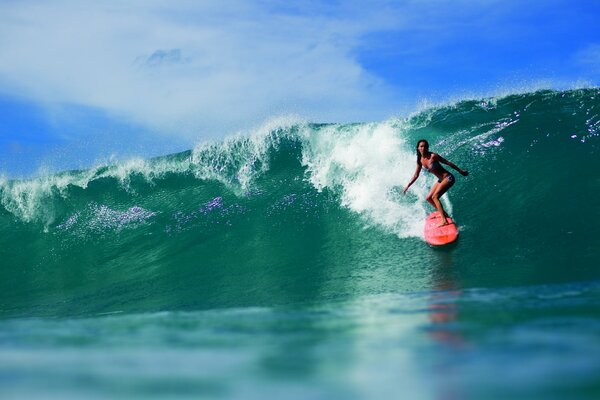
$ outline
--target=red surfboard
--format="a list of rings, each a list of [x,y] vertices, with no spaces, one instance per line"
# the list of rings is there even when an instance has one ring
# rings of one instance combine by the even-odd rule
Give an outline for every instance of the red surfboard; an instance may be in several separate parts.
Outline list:
[[[424,233],[424,237],[426,242],[433,246],[439,246],[448,244],[453,242],[457,239],[458,235],[457,227],[452,218],[448,217],[447,220],[450,224],[439,227],[441,220],[439,212],[435,211],[428,216],[425,222]]]

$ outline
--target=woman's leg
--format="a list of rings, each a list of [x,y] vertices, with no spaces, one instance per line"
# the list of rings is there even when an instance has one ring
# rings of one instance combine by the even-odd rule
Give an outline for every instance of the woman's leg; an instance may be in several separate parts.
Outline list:
[[[442,220],[441,224],[439,226],[447,225],[448,223],[447,219],[447,215],[444,210],[440,200],[441,196],[447,192],[449,188],[453,186],[454,182],[453,176],[450,180],[447,176],[440,182],[439,182],[432,188],[431,199],[432,202],[439,212],[441,216]]]
[[[440,184],[439,182],[436,182],[432,187],[429,193],[426,197],[426,201],[430,203],[433,207],[436,207],[436,205],[433,201],[432,198],[437,189]]]

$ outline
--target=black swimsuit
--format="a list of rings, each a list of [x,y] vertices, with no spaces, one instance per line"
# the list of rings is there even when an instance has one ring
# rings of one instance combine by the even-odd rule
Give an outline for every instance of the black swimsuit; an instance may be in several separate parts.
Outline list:
[[[435,160],[431,162],[430,167],[431,168],[427,168],[427,167],[423,165],[423,167],[429,172],[433,172],[431,171],[437,169],[442,168],[443,170],[443,168],[439,162],[440,161]]]
[[[432,173],[432,170],[439,169],[441,169],[448,173],[448,174],[444,179],[446,179],[450,182],[454,182],[455,178],[453,174],[445,170],[437,160],[431,161],[430,168],[428,168],[422,164],[422,165],[428,172]],[[443,179],[438,179],[438,182],[441,183]]]

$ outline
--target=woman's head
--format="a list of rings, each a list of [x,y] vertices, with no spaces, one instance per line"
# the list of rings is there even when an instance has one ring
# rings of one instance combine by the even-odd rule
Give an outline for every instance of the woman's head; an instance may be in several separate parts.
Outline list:
[[[426,140],[422,139],[417,142],[416,148],[417,156],[417,161],[420,165],[420,157],[429,153],[429,144]]]

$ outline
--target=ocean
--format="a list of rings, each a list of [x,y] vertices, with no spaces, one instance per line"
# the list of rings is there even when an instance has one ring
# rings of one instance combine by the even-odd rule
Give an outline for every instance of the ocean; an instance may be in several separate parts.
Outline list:
[[[600,88],[561,91],[545,90],[429,106],[404,118],[353,124],[319,124],[285,118],[275,119],[251,132],[201,144],[185,152],[27,178],[0,179],[0,398],[50,398],[417,399],[597,399],[600,393],[600,211],[595,202],[600,192],[600,179],[597,175],[600,146]],[[466,170],[442,201],[459,226],[458,242],[436,249],[422,239],[423,221],[432,208],[423,200],[436,178],[424,172],[404,197],[402,192],[416,168],[416,141],[426,138],[434,151]]]

